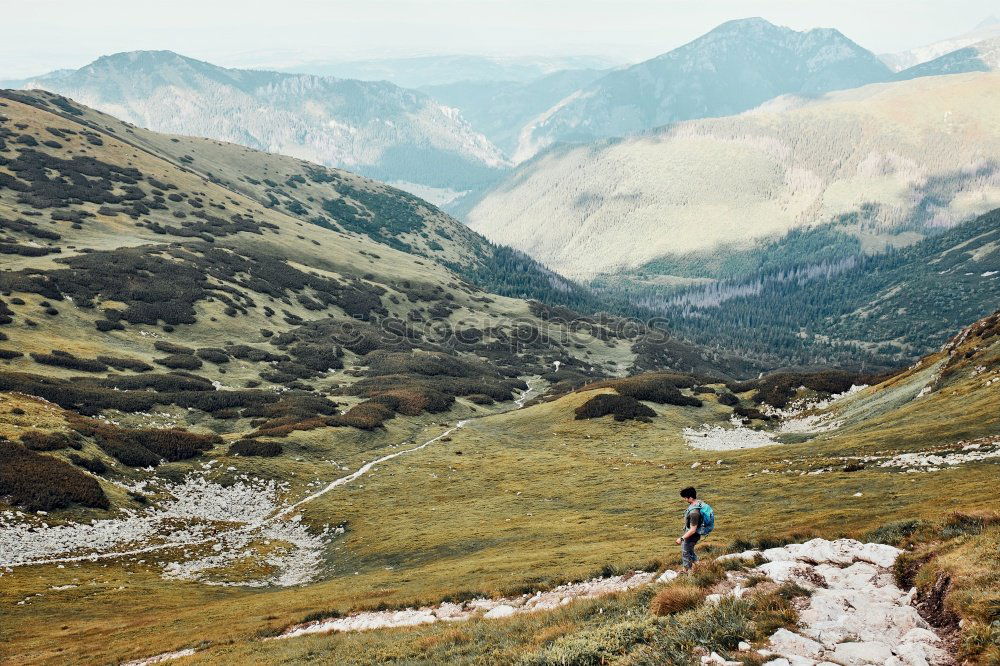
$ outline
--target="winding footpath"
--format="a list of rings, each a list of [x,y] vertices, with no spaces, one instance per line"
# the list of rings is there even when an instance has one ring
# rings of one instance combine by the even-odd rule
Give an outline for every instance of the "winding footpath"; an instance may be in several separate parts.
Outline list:
[[[470,421],[523,408],[527,400],[538,390],[536,378],[527,378],[527,386],[514,401],[513,408],[460,421],[440,434],[414,447],[387,454],[364,464],[351,474],[334,480],[320,490],[266,516],[202,538],[175,540],[124,550],[110,550],[106,552],[95,552],[79,555],[33,559],[0,561],[0,568],[11,569],[15,567],[100,561],[149,554],[176,548],[188,548],[213,544],[230,538],[250,535],[287,518],[308,503],[312,502],[339,487],[357,480],[372,470],[375,466],[399,457],[420,451],[461,429]]]

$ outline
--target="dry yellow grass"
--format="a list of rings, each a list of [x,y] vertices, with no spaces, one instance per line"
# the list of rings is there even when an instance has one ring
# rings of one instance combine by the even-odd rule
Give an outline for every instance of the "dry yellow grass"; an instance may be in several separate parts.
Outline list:
[[[695,608],[704,601],[705,594],[701,588],[687,583],[668,585],[661,589],[653,598],[650,605],[650,611],[654,616],[661,617],[681,612]]]

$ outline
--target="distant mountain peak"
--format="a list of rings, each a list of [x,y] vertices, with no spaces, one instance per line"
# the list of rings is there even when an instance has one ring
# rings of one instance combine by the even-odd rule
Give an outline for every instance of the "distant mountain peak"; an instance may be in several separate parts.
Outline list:
[[[996,26],[1000,26],[1000,18],[996,15],[990,15],[976,25],[975,30],[979,30],[982,29]]]

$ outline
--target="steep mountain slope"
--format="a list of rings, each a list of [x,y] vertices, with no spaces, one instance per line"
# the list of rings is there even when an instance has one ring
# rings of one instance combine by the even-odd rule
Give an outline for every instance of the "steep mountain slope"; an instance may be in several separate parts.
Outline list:
[[[947,227],[1000,206],[1000,175],[995,156],[1000,153],[1000,122],[992,111],[1000,101],[1000,79],[996,73],[976,73],[867,86],[808,99],[786,96],[756,110],[736,116],[679,123],[647,135],[580,146],[559,146],[524,164],[472,206],[466,217],[471,227],[495,241],[521,249],[564,275],[581,277],[633,268],[663,256],[678,258],[693,252],[726,254],[754,248],[760,241],[781,239],[791,229],[832,222],[868,249],[910,242],[931,230]]]
[[[519,163],[555,142],[585,142],[598,138],[620,136],[687,119],[722,116],[744,111],[782,94],[813,95],[833,90],[852,88],[890,78],[891,71],[872,54],[833,29],[820,29],[798,32],[755,18],[727,22],[692,42],[653,59],[611,73],[560,101],[526,126],[513,159]]]
[[[519,81],[462,81],[442,85],[422,87],[422,91],[441,103],[458,109],[471,126],[483,134],[495,145],[510,155],[516,150],[522,128],[528,121],[542,113],[570,94],[603,76],[606,71],[595,69],[576,69],[559,71],[527,82]]]
[[[961,323],[976,319],[994,310],[1000,299],[1000,208],[907,247],[865,257],[859,243],[852,248],[830,228],[796,234],[758,253],[765,258],[786,255],[788,264],[765,265],[729,278],[671,291],[665,289],[658,271],[675,270],[679,267],[649,265],[642,271],[600,280],[599,288],[659,312],[672,330],[708,345],[718,344],[772,365],[828,365],[876,368],[910,363],[942,344]]]
[[[491,82],[517,82],[526,83],[562,70],[593,68],[606,68],[616,64],[607,58],[596,56],[530,56],[501,58],[467,55],[434,55],[403,58],[394,58],[339,62],[314,62],[297,65],[285,71],[364,80],[385,80],[407,88],[419,88],[431,86],[444,86],[464,82],[480,83]]]
[[[992,16],[983,21],[972,30],[963,34],[920,47],[897,53],[880,55],[879,58],[894,71],[902,71],[930,61],[952,52],[957,51],[989,39],[1000,37],[1000,18]]]
[[[1000,67],[1000,35],[948,53],[932,60],[914,66],[898,73],[897,78],[902,79],[908,79],[923,76],[932,76],[981,71],[997,71]]]
[[[166,51],[140,51],[103,57],[73,73],[22,82],[22,87],[52,90],[140,126],[163,132],[193,135],[235,142],[255,149],[291,155],[325,165],[343,167],[382,180],[461,190],[490,179],[505,164],[503,155],[480,134],[471,129],[454,111],[439,105],[425,95],[384,82],[365,82],[261,71],[226,69]]]

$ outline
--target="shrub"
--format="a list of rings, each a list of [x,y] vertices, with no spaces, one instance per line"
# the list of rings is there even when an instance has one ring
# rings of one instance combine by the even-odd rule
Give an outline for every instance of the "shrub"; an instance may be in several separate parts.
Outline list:
[[[336,426],[349,426],[364,430],[373,430],[381,426],[383,422],[394,417],[394,411],[384,404],[373,401],[366,401],[351,408],[346,414],[333,416],[329,420],[329,425]]]
[[[454,397],[433,389],[425,387],[407,387],[378,393],[372,397],[371,401],[381,403],[398,413],[409,416],[416,416],[425,411],[432,413],[439,413],[449,410],[454,403]]]
[[[733,414],[740,417],[748,419],[765,420],[771,420],[774,418],[765,414],[756,408],[740,406],[738,406],[733,409]]]
[[[915,533],[927,523],[918,519],[905,519],[907,520],[896,521],[888,523],[866,533],[863,538],[865,542],[873,542],[896,546],[900,545],[905,539]]]
[[[283,447],[278,442],[261,441],[253,439],[242,439],[229,446],[228,455],[241,456],[275,457],[283,453]]]
[[[38,363],[82,371],[91,372],[101,372],[107,370],[107,366],[103,363],[95,359],[82,359],[66,352],[61,352],[57,349],[50,354],[31,352],[30,355],[34,361]]]
[[[0,360],[9,360],[23,356],[22,352],[4,349],[0,349]]]
[[[124,357],[98,356],[97,360],[117,370],[131,370],[137,372],[145,372],[153,370],[153,366],[139,359]]]
[[[198,358],[192,355],[178,353],[154,360],[154,362],[169,368],[174,369],[193,370],[202,367],[202,361]]]
[[[177,429],[145,429],[127,430],[108,423],[78,417],[72,421],[73,428],[84,435],[93,437],[100,448],[124,464],[134,467],[157,466],[163,459],[172,462],[193,458],[223,441],[219,435],[204,435]]]
[[[994,513],[978,512],[963,512],[959,511],[951,514],[941,530],[940,537],[946,539],[966,535],[973,535],[982,534],[988,526],[1000,523],[1000,515]]]
[[[330,369],[339,369],[344,367],[342,359],[343,351],[339,346],[319,343],[299,343],[288,350],[298,363],[315,372],[325,372]]]
[[[194,355],[195,351],[194,349],[166,341],[158,340],[154,342],[154,349],[170,354]]]
[[[593,397],[574,411],[576,420],[598,418],[608,415],[613,415],[616,421],[624,421],[630,419],[646,419],[656,416],[656,412],[632,397],[612,394],[601,394]]]
[[[230,356],[224,350],[215,348],[199,348],[196,353],[197,357],[206,361],[217,364],[224,364],[230,362]]]
[[[655,595],[651,602],[650,611],[654,616],[662,617],[693,609],[701,604],[704,600],[704,592],[697,586],[685,584],[676,584],[666,586]]]
[[[488,395],[475,393],[464,397],[468,400],[474,404],[481,405],[491,405],[495,404],[494,399]]]
[[[718,395],[718,402],[723,405],[727,406],[734,407],[740,403],[739,398],[732,393],[728,392],[723,392]]]
[[[701,588],[709,588],[725,578],[726,571],[723,564],[714,560],[698,562],[693,568],[689,577],[690,582]]]
[[[53,457],[31,451],[21,445],[8,442],[0,442],[0,497],[8,497],[12,503],[33,511],[64,508],[74,503],[89,507],[106,509],[110,506],[107,497],[97,481],[65,462]]]
[[[108,469],[107,465],[101,460],[98,458],[87,458],[74,453],[69,454],[69,458],[74,464],[87,470],[94,474],[99,475],[106,473]]]
[[[36,451],[52,451],[79,446],[75,440],[71,438],[68,434],[60,432],[45,432],[35,430],[21,433],[20,442],[29,449]]]
[[[98,331],[103,332],[109,332],[113,330],[124,330],[125,326],[119,321],[110,321],[105,319],[95,320],[95,326]]]

